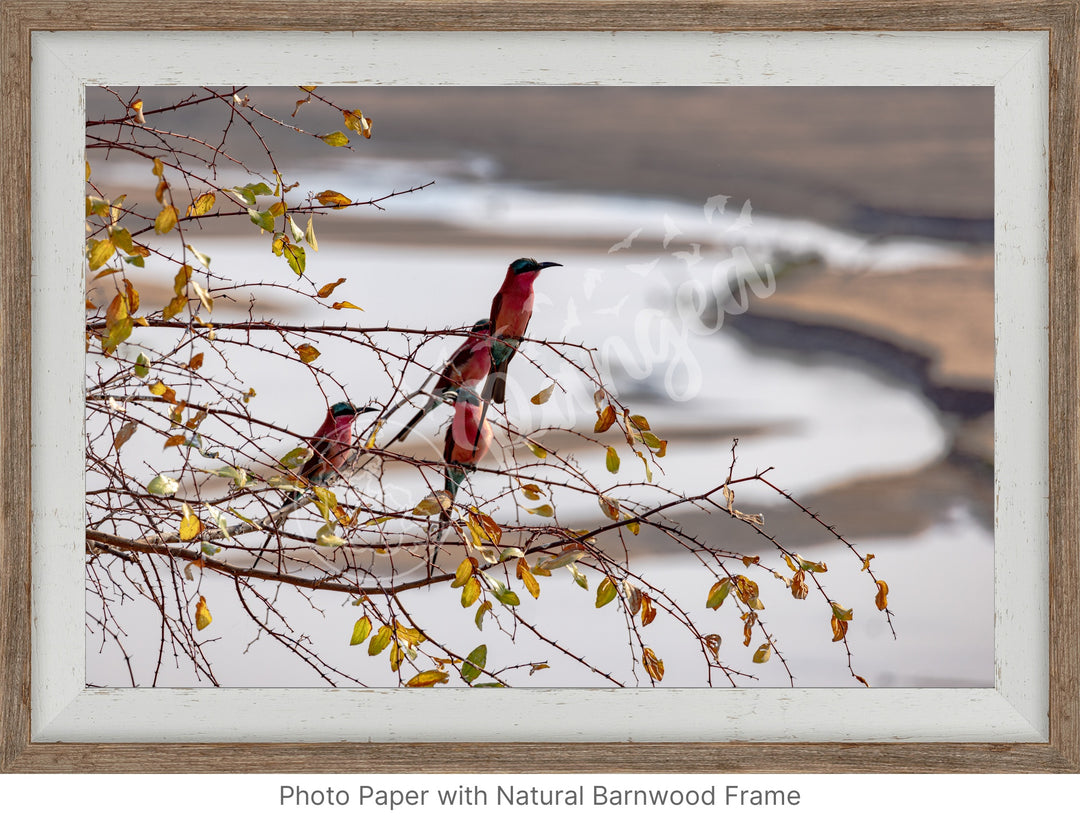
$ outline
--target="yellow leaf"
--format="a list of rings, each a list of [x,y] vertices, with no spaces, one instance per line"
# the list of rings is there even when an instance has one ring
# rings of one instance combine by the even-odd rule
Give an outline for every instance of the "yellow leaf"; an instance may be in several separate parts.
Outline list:
[[[194,513],[189,505],[185,503],[182,507],[183,516],[180,525],[179,536],[182,541],[189,541],[194,539],[202,531],[202,524],[200,520]]]
[[[533,574],[524,558],[518,560],[516,575],[523,583],[528,591],[534,599],[538,599],[540,591],[538,582]]]
[[[178,216],[176,208],[171,205],[166,205],[155,219],[154,228],[156,234],[166,234],[175,227],[178,220]]]
[[[106,317],[106,326],[109,328],[113,327],[117,322],[129,316],[127,298],[122,294],[118,293],[111,302],[107,310]]]
[[[543,517],[551,518],[554,514],[554,508],[549,504],[544,504],[534,509],[526,509],[529,513]]]
[[[457,568],[454,581],[451,583],[451,587],[456,588],[463,587],[472,576],[479,564],[475,558],[470,557],[466,557]]]
[[[278,201],[271,205],[268,211],[272,217],[280,217],[286,212],[286,206],[284,202]]]
[[[331,307],[336,310],[345,309],[353,309],[363,311],[363,308],[359,307],[352,303],[347,301],[343,301],[341,302],[334,302]]]
[[[200,302],[209,314],[213,312],[213,300],[205,288],[196,281],[192,280],[189,284],[198,297]]]
[[[191,371],[196,372],[202,367],[204,360],[204,352],[199,352],[193,356],[191,360],[186,364],[186,368]]]
[[[754,663],[764,663],[768,661],[771,655],[771,644],[768,641],[759,647],[755,652],[752,659]]]
[[[862,566],[861,571],[868,571],[871,560],[876,556],[872,553],[868,553],[864,558]]]
[[[390,642],[392,634],[391,628],[386,625],[382,625],[376,635],[369,641],[368,654],[372,656],[379,654]]]
[[[85,180],[89,180],[91,176],[91,166],[87,160],[85,163]]]
[[[295,349],[300,358],[303,363],[307,364],[312,362],[319,357],[320,353],[314,346],[304,343],[299,346]]]
[[[349,141],[348,137],[342,131],[336,131],[326,135],[319,136],[322,141],[330,146],[339,147],[348,145]]]
[[[304,235],[305,240],[313,251],[318,252],[318,247],[317,241],[313,227],[313,218],[309,216]]]
[[[164,448],[166,448],[183,445],[185,438],[183,434],[177,434],[169,437],[164,444]]]
[[[166,385],[161,380],[157,380],[149,385],[149,392],[154,395],[162,397],[167,402],[171,404],[175,404],[176,399],[174,390]]]
[[[212,615],[208,609],[206,599],[202,596],[200,596],[197,603],[195,616],[196,626],[198,630],[202,630],[212,623]]]
[[[92,245],[88,254],[88,262],[91,270],[96,270],[100,268],[112,257],[115,252],[115,246],[112,238],[105,238],[95,241]]]
[[[461,605],[464,607],[469,607],[478,599],[481,593],[481,584],[474,576],[466,582],[463,588],[461,598]]]
[[[355,623],[350,642],[350,646],[354,646],[363,642],[368,636],[372,628],[371,620],[366,616],[364,616]]]
[[[411,513],[418,516],[428,516],[438,514],[447,510],[451,507],[452,503],[449,493],[444,490],[443,490],[427,496],[416,505]]]
[[[535,405],[541,405],[547,402],[551,397],[555,387],[554,383],[549,386],[541,390],[530,399],[531,403]]]
[[[367,139],[371,138],[371,127],[372,123],[371,119],[365,118],[360,110],[352,110],[354,111],[344,113],[344,122],[347,128]]]
[[[449,679],[449,675],[445,672],[438,670],[428,670],[420,673],[415,676],[406,683],[406,687],[431,687],[437,684],[443,684],[447,683]]]
[[[325,190],[315,195],[315,198],[324,206],[333,206],[334,209],[342,209],[352,203],[351,200],[346,196],[338,192],[331,190]]]
[[[882,580],[876,581],[878,588],[875,600],[875,604],[878,609],[884,611],[887,606],[887,597],[889,589],[887,583]]]
[[[526,439],[525,442],[530,451],[537,457],[541,459],[545,458],[548,454],[547,450],[538,444],[530,440]]]
[[[110,232],[109,237],[116,248],[122,250],[130,255],[134,252],[134,243],[130,233],[126,228],[119,227]]]
[[[160,178],[163,174],[163,164],[160,158],[153,158],[153,174]],[[142,108],[142,101],[137,101],[132,107],[140,111]]]
[[[326,284],[319,288],[316,295],[320,298],[328,298],[337,287],[346,281],[346,278],[342,277],[331,283]]]
[[[187,209],[187,215],[201,216],[206,214],[213,208],[217,198],[213,192],[207,192],[198,196]]]
[[[187,298],[184,296],[175,296],[162,311],[162,317],[166,321],[182,313],[187,308]]]

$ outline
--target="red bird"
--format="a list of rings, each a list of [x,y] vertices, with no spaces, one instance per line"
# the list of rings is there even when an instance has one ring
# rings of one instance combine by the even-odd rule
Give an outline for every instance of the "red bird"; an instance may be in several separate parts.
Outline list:
[[[338,402],[330,408],[322,424],[308,442],[313,452],[299,472],[299,476],[311,485],[319,485],[333,478],[346,464],[353,454],[352,426],[358,414],[378,410],[370,407],[358,408],[348,402]],[[289,492],[286,501],[291,502],[300,498],[301,492]]]
[[[448,523],[450,510],[460,486],[464,481],[469,471],[473,470],[489,451],[493,438],[491,426],[484,418],[475,392],[469,387],[459,388],[452,421],[447,430],[443,458],[445,463],[444,476],[444,487],[450,496],[450,503],[440,516],[439,531],[440,538]],[[429,578],[434,566],[437,550],[431,556],[428,568]]]
[[[424,417],[444,401],[451,401],[449,392],[455,391],[465,386],[478,383],[487,376],[490,365],[490,321],[482,318],[471,329],[471,333],[447,361],[438,373],[438,379],[425,404],[393,439],[388,442],[387,446],[404,439]]]
[[[493,300],[490,313],[492,341],[490,369],[483,393],[484,400],[492,400],[501,405],[505,400],[506,370],[524,335],[532,315],[534,299],[534,282],[543,269],[562,265],[554,262],[539,262],[530,258],[520,258],[511,263],[501,286]]]

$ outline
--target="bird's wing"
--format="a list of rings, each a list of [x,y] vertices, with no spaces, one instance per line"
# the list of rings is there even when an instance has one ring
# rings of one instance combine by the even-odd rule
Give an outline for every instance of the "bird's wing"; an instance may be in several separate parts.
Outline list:
[[[503,298],[501,288],[495,295],[493,299],[489,317],[491,321],[491,331],[494,335],[497,331],[498,316],[501,309]]]

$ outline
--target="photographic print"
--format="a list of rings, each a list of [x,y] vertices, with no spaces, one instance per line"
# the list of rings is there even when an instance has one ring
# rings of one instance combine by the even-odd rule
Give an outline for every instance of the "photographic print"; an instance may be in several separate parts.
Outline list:
[[[90,687],[994,687],[994,92],[992,87],[141,87],[86,88],[86,676]]]

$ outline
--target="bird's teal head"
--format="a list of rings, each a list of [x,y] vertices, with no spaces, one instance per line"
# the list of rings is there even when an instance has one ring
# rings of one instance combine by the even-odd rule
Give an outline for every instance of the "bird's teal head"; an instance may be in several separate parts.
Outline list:
[[[544,268],[563,266],[559,263],[553,262],[539,262],[535,259],[529,258],[520,258],[512,262],[509,268],[509,272],[516,276],[531,273],[537,273]]]
[[[367,407],[357,407],[349,402],[337,402],[331,408],[331,413],[333,417],[351,416],[355,416],[359,414],[377,410],[375,408]]]
[[[471,328],[471,331],[475,333],[486,331],[490,329],[491,323],[490,319],[486,318],[478,320]]]

